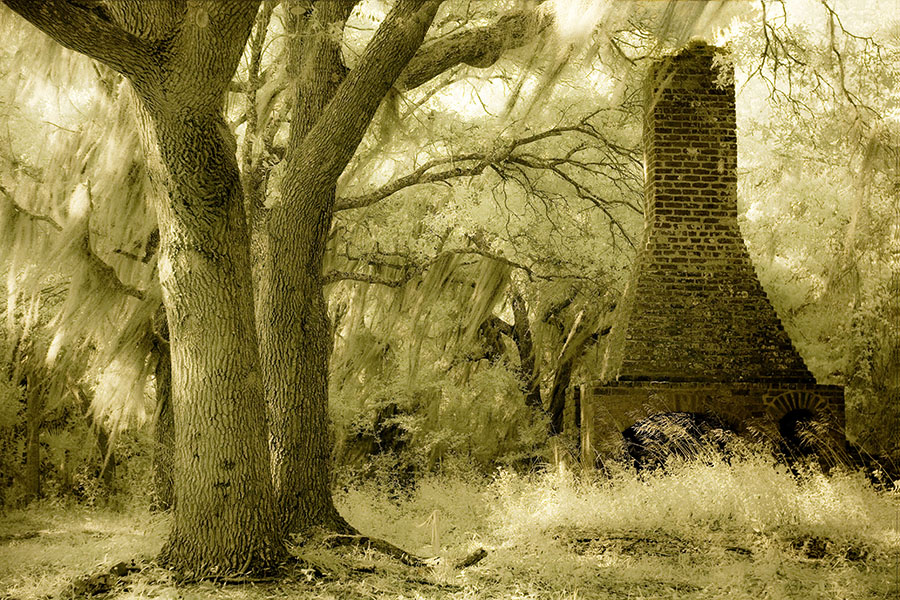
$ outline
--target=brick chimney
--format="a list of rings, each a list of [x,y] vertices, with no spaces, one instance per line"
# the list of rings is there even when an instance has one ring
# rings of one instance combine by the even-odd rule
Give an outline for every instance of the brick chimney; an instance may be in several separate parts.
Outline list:
[[[645,89],[644,145],[645,153],[645,226],[631,278],[618,307],[603,363],[602,381],[736,381],[816,382],[790,340],[757,277],[737,223],[737,149],[735,98],[731,67],[721,61],[721,50],[697,41],[679,53],[658,62],[651,71]]]

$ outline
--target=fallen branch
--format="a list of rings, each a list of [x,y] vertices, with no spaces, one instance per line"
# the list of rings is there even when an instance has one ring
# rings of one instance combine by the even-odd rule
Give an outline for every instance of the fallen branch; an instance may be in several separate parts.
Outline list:
[[[335,534],[327,537],[322,542],[329,548],[343,546],[364,547],[368,549],[373,549],[394,558],[407,565],[417,567],[425,566],[429,563],[423,558],[414,555],[385,540],[362,535]],[[475,565],[487,556],[487,551],[481,547],[453,565],[455,569],[462,569]]]
[[[407,552],[385,540],[362,535],[335,534],[327,537],[322,541],[327,547],[332,548],[342,546],[363,547],[373,549],[398,560],[402,563],[409,566],[420,567],[427,564],[424,559]]]
[[[31,539],[43,535],[43,531],[33,531],[25,533],[13,534],[0,535],[0,544],[16,541]]]
[[[454,569],[460,570],[475,565],[487,556],[487,551],[482,548],[479,548],[454,565]]]

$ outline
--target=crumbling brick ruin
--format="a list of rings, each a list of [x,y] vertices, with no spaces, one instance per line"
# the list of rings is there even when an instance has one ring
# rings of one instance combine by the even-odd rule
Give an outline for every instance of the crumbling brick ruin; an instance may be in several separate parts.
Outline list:
[[[716,61],[718,49],[697,41],[679,53],[659,61],[652,69],[645,87],[644,147],[645,151],[645,226],[630,280],[617,307],[602,366],[601,381],[584,387],[581,400],[582,453],[585,461],[621,451],[622,431],[644,418],[662,412],[711,413],[739,432],[758,431],[778,435],[779,426],[804,418],[829,421],[834,437],[843,442],[844,398],[841,386],[818,385],[790,340],[755,273],[737,222],[737,151],[735,97],[731,68]]]

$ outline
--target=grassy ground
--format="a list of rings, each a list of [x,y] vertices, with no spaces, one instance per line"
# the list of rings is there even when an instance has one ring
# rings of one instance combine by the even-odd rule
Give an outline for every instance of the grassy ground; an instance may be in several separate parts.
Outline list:
[[[797,477],[763,457],[749,456],[726,463],[671,465],[665,474],[638,475],[625,471],[600,477],[575,477],[563,470],[525,477],[500,472],[491,482],[446,478],[425,479],[411,493],[392,494],[386,485],[368,484],[339,492],[337,500],[344,515],[365,533],[383,537],[413,552],[435,557],[430,567],[410,568],[370,551],[328,549],[312,543],[295,550],[319,571],[297,568],[280,580],[244,585],[213,583],[177,585],[168,573],[150,564],[120,580],[106,596],[112,598],[224,598],[261,600],[271,598],[754,598],[885,598],[900,598],[900,494],[874,491],[861,475],[806,473]],[[71,595],[73,581],[122,561],[150,560],[162,545],[168,525],[167,516],[152,516],[143,508],[124,512],[43,505],[0,515],[0,598],[33,599]],[[478,547],[486,548],[489,556],[473,567],[457,571],[448,566]]]

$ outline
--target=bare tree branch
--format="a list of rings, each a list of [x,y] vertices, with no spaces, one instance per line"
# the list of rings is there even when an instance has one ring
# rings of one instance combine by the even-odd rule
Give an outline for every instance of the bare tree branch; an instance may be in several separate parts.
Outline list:
[[[139,255],[135,253],[120,249],[113,249],[114,253],[130,259],[144,264],[148,264],[155,254],[158,249],[160,240],[159,233],[159,229],[157,228],[152,231],[148,237],[143,255]]]
[[[640,208],[628,202],[612,202],[601,198],[586,185],[578,182],[562,169],[562,165],[570,165],[592,175],[613,179],[613,175],[603,170],[611,168],[622,180],[629,176],[612,160],[606,163],[582,161],[575,158],[575,154],[589,148],[583,144],[576,145],[562,158],[540,159],[533,155],[515,152],[520,147],[551,138],[571,134],[588,136],[626,162],[638,163],[639,159],[634,150],[622,147],[607,140],[589,121],[601,111],[595,111],[574,125],[560,126],[507,142],[492,152],[473,153],[431,160],[409,173],[371,192],[359,196],[336,199],[334,211],[340,211],[366,207],[385,199],[401,190],[414,185],[444,182],[455,178],[481,175],[488,166],[499,172],[506,164],[516,164],[534,169],[549,170],[572,186],[579,196],[590,201],[612,218],[608,208],[614,204],[623,203],[640,213]],[[454,166],[437,172],[431,170],[448,165]]]
[[[63,227],[52,218],[52,217],[31,212],[17,202],[8,190],[0,183],[0,191],[7,199],[13,209],[17,212],[37,221],[45,222],[51,225],[56,231],[61,231]]]
[[[401,177],[386,185],[370,193],[355,197],[337,199],[335,203],[335,212],[369,206],[382,200],[405,188],[415,185],[445,181],[449,179],[467,176],[475,176],[481,174],[491,163],[488,156],[484,154],[472,154],[444,159],[437,159],[426,163],[408,175]],[[426,173],[431,169],[443,165],[469,161],[479,161],[468,167],[454,167],[438,173]]]

